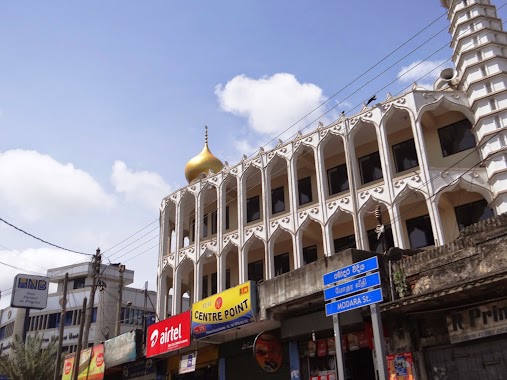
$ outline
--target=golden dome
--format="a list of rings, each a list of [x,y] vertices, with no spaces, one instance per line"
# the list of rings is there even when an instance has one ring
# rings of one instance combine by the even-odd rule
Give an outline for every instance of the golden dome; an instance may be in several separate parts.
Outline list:
[[[218,173],[223,167],[223,163],[216,157],[212,154],[208,147],[208,140],[207,127],[205,127],[205,144],[203,150],[196,156],[189,160],[185,167],[185,176],[189,184],[193,182],[201,176],[201,174],[208,175],[209,172]]]

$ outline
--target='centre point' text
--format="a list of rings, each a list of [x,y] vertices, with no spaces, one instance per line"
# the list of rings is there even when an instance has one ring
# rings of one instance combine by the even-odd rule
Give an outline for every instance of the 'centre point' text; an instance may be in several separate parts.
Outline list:
[[[248,300],[244,300],[239,304],[234,306],[229,309],[226,309],[222,311],[210,312],[194,311],[194,319],[198,321],[205,322],[217,322],[224,321],[228,319],[236,316],[248,310],[249,306],[248,305]]]

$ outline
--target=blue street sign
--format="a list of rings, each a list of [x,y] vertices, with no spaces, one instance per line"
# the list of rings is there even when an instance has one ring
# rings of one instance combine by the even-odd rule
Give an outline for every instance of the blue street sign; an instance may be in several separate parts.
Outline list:
[[[358,278],[354,279],[330,288],[324,289],[324,297],[325,301],[327,301],[349,295],[365,289],[380,285],[381,282],[379,273],[377,272]]]
[[[326,316],[329,316],[358,308],[364,306],[380,302],[382,302],[383,298],[381,289],[379,288],[370,291],[349,297],[336,301],[329,303],[325,305],[326,312]]]
[[[378,269],[378,261],[377,256],[370,258],[351,265],[347,266],[335,271],[323,275],[324,286],[330,285],[339,281],[371,271]]]

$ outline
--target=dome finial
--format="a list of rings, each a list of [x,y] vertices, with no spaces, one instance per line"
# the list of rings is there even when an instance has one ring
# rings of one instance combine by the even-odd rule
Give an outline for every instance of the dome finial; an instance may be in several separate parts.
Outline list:
[[[211,173],[218,173],[223,167],[223,163],[210,152],[208,145],[208,128],[209,127],[205,126],[205,136],[204,147],[202,151],[196,156],[189,160],[185,167],[185,176],[188,182],[191,183],[197,180],[203,176],[207,176]]]
[[[209,127],[205,126],[205,146],[208,146],[208,128]]]

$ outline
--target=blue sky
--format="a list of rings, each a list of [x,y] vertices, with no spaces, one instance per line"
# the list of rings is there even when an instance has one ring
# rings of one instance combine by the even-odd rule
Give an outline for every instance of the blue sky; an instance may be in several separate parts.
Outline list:
[[[322,121],[327,124],[342,111],[352,114],[359,111],[356,107],[375,93],[381,102],[389,90],[393,95],[450,57],[449,41],[448,22],[438,0],[340,2],[336,1],[203,1],[119,1],[3,2],[0,6],[0,187],[0,217],[36,235],[67,248],[93,253],[97,246],[107,249],[157,219],[160,199],[185,184],[183,165],[202,149],[204,124],[209,126],[211,150],[220,158],[233,163],[263,145],[436,19],[430,27],[298,125],[281,136],[285,139],[298,130],[311,131],[321,113],[337,105]],[[76,262],[84,258],[49,247],[0,224],[0,261],[42,274],[51,266]],[[136,286],[148,281],[155,288],[157,248],[143,252],[157,243],[156,230],[109,259],[123,261],[136,272]],[[0,264],[0,288],[6,296],[16,270]],[[387,88],[387,84],[397,79],[404,68],[428,60]],[[392,65],[389,70],[362,88],[365,83]],[[127,242],[105,253],[105,257],[122,248]],[[435,76],[419,81],[431,85]],[[132,252],[128,251],[149,239],[153,239]]]

